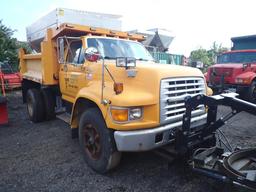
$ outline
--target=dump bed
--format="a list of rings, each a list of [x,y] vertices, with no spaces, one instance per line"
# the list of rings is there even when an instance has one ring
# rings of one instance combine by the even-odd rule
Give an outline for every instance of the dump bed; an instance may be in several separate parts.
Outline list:
[[[41,60],[41,53],[39,54],[25,54],[23,50],[21,50],[20,53],[20,59],[21,71],[23,79],[26,79],[34,81],[38,83],[42,83],[43,82],[43,78],[42,69],[43,68]]]
[[[256,49],[256,35],[248,35],[248,36],[232,37],[231,40],[233,44],[232,48],[230,49],[235,50],[241,50]]]
[[[23,80],[25,79],[45,85],[54,85],[58,84],[58,74],[59,66],[57,62],[56,53],[55,49],[52,48],[52,44],[50,40],[49,42],[46,42],[42,43],[42,49],[43,49],[42,53],[34,54],[25,54],[24,50],[20,49],[19,53],[20,63],[20,72]]]

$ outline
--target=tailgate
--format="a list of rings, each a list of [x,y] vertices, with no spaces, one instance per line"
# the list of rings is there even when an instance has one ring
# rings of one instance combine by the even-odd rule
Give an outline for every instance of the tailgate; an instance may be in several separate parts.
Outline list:
[[[41,53],[35,54],[24,54],[24,50],[20,50],[20,72],[22,76],[23,79],[26,79],[34,81],[40,83],[42,83],[42,64],[41,60],[42,56]]]

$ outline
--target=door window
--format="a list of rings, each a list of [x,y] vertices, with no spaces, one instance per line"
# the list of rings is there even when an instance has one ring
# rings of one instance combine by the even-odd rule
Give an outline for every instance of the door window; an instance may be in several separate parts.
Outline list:
[[[68,50],[67,59],[67,63],[77,64],[81,64],[84,63],[84,55],[82,45],[82,41],[73,41],[71,42],[70,42]]]

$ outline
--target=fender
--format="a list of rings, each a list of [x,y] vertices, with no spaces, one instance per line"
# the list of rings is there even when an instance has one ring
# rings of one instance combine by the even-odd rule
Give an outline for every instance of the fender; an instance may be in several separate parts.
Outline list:
[[[127,86],[125,91],[119,95],[114,95],[113,89],[109,89],[110,86],[107,82],[104,92],[104,98],[112,102],[106,105],[101,104],[101,94],[100,90],[93,87],[100,87],[96,85],[82,88],[77,94],[73,107],[71,117],[71,128],[77,128],[79,123],[79,115],[83,112],[80,109],[85,110],[84,108],[97,107],[101,111],[102,115],[105,120],[107,127],[118,130],[126,130],[142,128],[148,128],[159,125],[159,117],[156,115],[154,115],[159,109],[158,103],[157,103],[154,95],[144,92],[140,91],[134,92],[136,93],[130,91]],[[111,116],[109,115],[109,111],[110,105],[120,106],[124,107],[137,106],[143,106],[144,110],[145,120],[141,121],[132,122],[127,124],[118,124],[113,122]],[[78,103],[83,102],[82,106]],[[82,108],[79,109],[79,105]]]
[[[71,128],[77,128],[78,126],[79,114],[78,107],[78,103],[82,101],[88,104],[88,107],[98,107],[101,112],[103,116],[104,119],[107,113],[107,106],[101,104],[100,95],[96,90],[94,90],[90,87],[85,87],[81,89],[80,89],[78,93],[77,94],[74,105],[73,105],[71,117]]]
[[[252,82],[256,77],[256,73],[252,72],[248,71],[250,72],[246,72],[241,74],[236,77],[238,79],[242,79],[247,80],[246,83],[243,84],[251,84]]]

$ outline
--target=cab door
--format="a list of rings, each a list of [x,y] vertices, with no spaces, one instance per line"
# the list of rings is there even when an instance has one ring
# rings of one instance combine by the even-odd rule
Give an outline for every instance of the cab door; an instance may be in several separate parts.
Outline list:
[[[75,98],[82,85],[86,85],[86,80],[84,70],[83,63],[84,65],[84,52],[81,39],[68,39],[66,47],[65,56],[65,60],[63,64],[61,64],[60,69],[60,77],[61,91],[63,96],[67,98],[70,98],[71,100]]]

